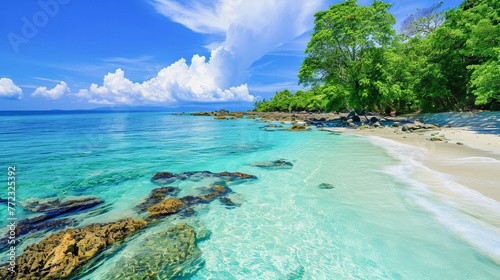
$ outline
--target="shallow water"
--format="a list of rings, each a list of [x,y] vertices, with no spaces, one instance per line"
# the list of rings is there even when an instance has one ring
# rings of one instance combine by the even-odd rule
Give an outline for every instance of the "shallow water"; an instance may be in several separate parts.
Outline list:
[[[3,166],[16,165],[17,199],[74,195],[94,195],[106,200],[106,206],[76,215],[82,226],[97,222],[109,222],[128,217],[142,218],[132,207],[157,186],[149,180],[155,172],[212,171],[238,171],[256,175],[258,179],[230,185],[236,197],[244,202],[241,207],[229,208],[217,201],[195,207],[196,215],[190,218],[172,217],[136,235],[114,253],[97,262],[81,279],[101,279],[106,273],[121,268],[116,264],[138,251],[141,239],[181,222],[201,224],[213,234],[198,244],[202,252],[202,261],[193,265],[198,268],[190,279],[497,279],[500,273],[500,204],[462,186],[453,185],[444,175],[433,172],[420,164],[424,152],[378,139],[336,134],[315,130],[311,132],[266,131],[259,129],[264,123],[253,120],[216,121],[209,117],[174,116],[166,112],[139,113],[3,116],[0,120],[0,160]],[[181,188],[180,196],[197,194],[200,187],[207,187],[208,181],[180,181],[172,184]],[[266,169],[248,165],[253,162],[286,159],[294,164],[292,169]],[[7,215],[6,206],[0,207],[0,219],[5,227]],[[46,234],[28,239],[18,249],[42,239]],[[316,186],[322,183],[331,183],[335,189],[321,189]],[[30,216],[18,207],[18,217]],[[1,182],[6,181],[6,170]]]

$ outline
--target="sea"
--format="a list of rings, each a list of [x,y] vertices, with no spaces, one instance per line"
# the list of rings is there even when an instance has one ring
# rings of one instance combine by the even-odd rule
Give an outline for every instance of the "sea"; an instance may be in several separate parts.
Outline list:
[[[264,129],[266,123],[248,119],[216,120],[211,117],[179,115],[169,112],[61,112],[1,112],[0,117],[0,165],[1,199],[7,199],[8,167],[15,167],[15,217],[19,219],[37,216],[22,208],[22,202],[30,198],[43,198],[75,196],[95,196],[105,201],[100,207],[72,215],[80,227],[94,223],[109,223],[125,218],[141,219],[145,216],[133,208],[157,186],[151,179],[155,172],[224,171],[249,173],[258,178],[228,185],[232,191],[229,197],[241,205],[229,207],[217,199],[194,207],[195,214],[190,216],[172,215],[136,234],[86,267],[73,279],[105,279],[105,275],[122,270],[121,263],[141,251],[141,240],[146,236],[161,232],[178,223],[186,223],[210,232],[209,237],[196,243],[202,252],[200,259],[184,268],[191,272],[180,279],[440,279],[500,279],[500,203],[453,181],[449,177],[424,167],[425,150],[383,139],[328,132],[315,128],[306,132],[283,131]],[[481,133],[500,134],[500,113],[480,113],[468,117],[475,120]],[[170,184],[181,189],[177,196],[196,195],[208,187],[206,180],[182,180]],[[467,125],[460,114],[435,114],[426,116],[426,121],[446,123],[456,121],[455,125]],[[16,251],[19,256],[26,246],[40,241],[52,232],[41,232],[18,241]],[[0,233],[5,235],[11,214],[5,203],[0,203]],[[293,164],[293,168],[265,168],[251,165],[256,162],[283,160]],[[9,257],[4,249],[0,254],[0,261],[5,262]],[[325,183],[334,188],[320,188]],[[498,161],[491,159],[493,164],[500,165]]]

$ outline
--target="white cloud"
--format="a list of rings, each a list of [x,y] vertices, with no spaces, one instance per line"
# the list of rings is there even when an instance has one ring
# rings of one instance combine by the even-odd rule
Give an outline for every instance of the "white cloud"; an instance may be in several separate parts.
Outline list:
[[[213,34],[222,33],[226,35],[225,42],[209,44],[210,47],[215,48],[221,45],[234,54],[236,62],[241,63],[243,70],[248,67],[255,61],[276,47],[312,29],[314,20],[314,13],[323,8],[327,8],[323,0],[296,1],[292,5],[289,1],[275,0],[255,0],[251,1],[239,0],[219,0],[209,5],[203,3],[207,1],[199,0],[191,0],[181,4],[173,0],[150,0],[154,7],[162,14],[196,32]]]
[[[105,104],[175,103],[181,101],[213,102],[230,101],[254,101],[255,97],[248,92],[248,85],[243,83],[249,76],[251,64],[277,47],[297,37],[313,27],[314,13],[319,10],[324,0],[301,1],[293,4],[280,0],[218,0],[210,2],[199,0],[182,1],[183,3],[171,0],[151,0],[150,2],[158,12],[198,33],[225,35],[225,41],[209,44],[213,49],[208,59],[203,56],[195,55],[190,59],[192,64],[188,65],[185,59],[181,59],[169,66],[160,70],[155,77],[141,83],[133,82],[125,77],[125,73],[119,68],[113,73],[108,73],[104,78],[102,86],[93,83],[89,89],[80,90],[76,95],[88,99],[91,103]]]
[[[124,104],[147,103],[173,103],[180,101],[214,102],[227,101],[246,101],[250,102],[254,100],[254,96],[250,95],[246,84],[231,88],[226,78],[230,69],[221,67],[230,56],[228,51],[221,47],[211,53],[211,60],[207,62],[205,57],[196,55],[192,58],[190,66],[182,59],[159,71],[156,77],[142,83],[135,83],[126,78],[122,70],[118,69],[113,73],[108,73],[104,78],[103,85],[92,84],[90,89],[81,90],[76,96],[87,98],[93,103],[102,104]]]
[[[7,78],[1,78],[0,81],[0,98],[15,99],[21,99],[23,95],[21,88],[20,88],[14,84],[14,83],[11,79]]]
[[[67,85],[64,81],[62,81],[57,85],[53,88],[49,90],[45,87],[38,87],[31,96],[41,96],[54,100],[60,99],[62,96],[70,91]]]

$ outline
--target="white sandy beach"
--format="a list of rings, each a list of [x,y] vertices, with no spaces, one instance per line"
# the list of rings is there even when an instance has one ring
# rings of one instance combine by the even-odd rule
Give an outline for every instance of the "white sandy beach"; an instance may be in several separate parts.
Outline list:
[[[373,136],[395,141],[399,143],[425,149],[421,151],[427,156],[422,158],[423,164],[434,171],[449,175],[448,178],[459,184],[479,192],[486,196],[500,202],[500,137],[496,135],[486,134],[479,134],[469,130],[465,127],[442,128],[438,131],[428,131],[421,133],[410,133],[402,132],[393,128],[385,127],[383,128],[365,129],[323,128],[325,130],[336,132],[346,133],[363,136],[371,136],[373,141],[378,142]],[[443,136],[448,140],[444,141],[429,141],[428,139],[434,136]],[[461,142],[463,145],[456,144]]]

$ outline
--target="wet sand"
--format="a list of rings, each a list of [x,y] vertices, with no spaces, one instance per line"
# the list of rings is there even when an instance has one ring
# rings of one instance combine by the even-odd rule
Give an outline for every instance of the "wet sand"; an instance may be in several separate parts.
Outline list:
[[[434,131],[427,131],[419,133],[411,133],[403,132],[399,129],[385,127],[383,128],[361,129],[331,128],[323,128],[323,130],[352,134],[361,136],[380,137],[398,142],[402,144],[409,145],[425,149],[425,155],[423,164],[433,170],[441,173],[448,174],[450,179],[457,183],[479,192],[486,196],[500,202],[500,137],[496,135],[484,134],[478,134],[465,127],[455,128],[444,128]],[[447,141],[430,141],[429,139],[434,136],[444,136]],[[456,144],[461,142],[463,145]]]

